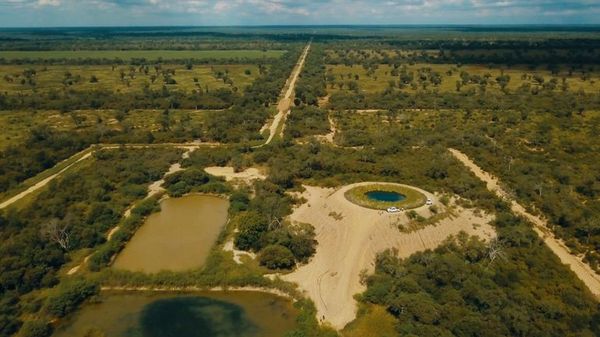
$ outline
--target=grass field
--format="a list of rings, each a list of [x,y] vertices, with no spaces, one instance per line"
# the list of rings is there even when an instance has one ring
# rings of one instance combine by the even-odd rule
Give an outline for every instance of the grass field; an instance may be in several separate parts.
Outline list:
[[[119,58],[124,60],[128,60],[134,58],[144,58],[148,60],[169,59],[220,59],[243,58],[255,59],[266,58],[278,58],[286,52],[282,50],[269,50],[265,51],[259,50],[97,50],[86,50],[70,51],[66,50],[64,51],[0,51],[0,58],[4,58],[9,60],[18,59],[44,59],[48,60],[55,59],[112,59]]]
[[[408,73],[413,72],[415,87],[409,85],[401,89],[395,88],[406,92],[414,92],[423,88],[418,79],[418,74],[420,69],[430,68],[432,72],[437,72],[441,77],[441,84],[437,86],[429,84],[426,89],[436,89],[442,92],[456,92],[456,82],[461,80],[461,72],[466,72],[470,75],[484,76],[489,75],[486,91],[500,91],[500,87],[496,80],[503,70],[505,75],[510,75],[510,80],[505,88],[512,92],[525,84],[534,87],[541,87],[535,79],[535,75],[543,77],[545,83],[555,78],[557,82],[555,91],[560,92],[562,88],[562,78],[566,78],[566,82],[569,91],[576,92],[580,90],[596,93],[600,91],[600,72],[596,68],[592,71],[586,70],[585,79],[582,71],[575,71],[571,73],[566,69],[561,69],[558,74],[552,74],[549,70],[541,69],[532,69],[522,66],[516,66],[506,69],[495,67],[491,68],[483,65],[468,65],[458,66],[450,64],[416,64],[412,65],[406,64]],[[371,75],[363,66],[327,65],[327,73],[333,75],[333,81],[329,81],[327,88],[329,93],[350,89],[346,84],[349,81],[356,81],[360,90],[367,93],[380,92],[389,87],[391,81],[399,82],[399,76],[392,76],[391,72],[394,67],[381,63]],[[479,84],[472,83],[462,86],[461,91],[474,90],[479,90]],[[338,87],[340,83],[344,84],[343,88]]]
[[[98,65],[63,65],[45,66],[33,65],[29,66],[15,65],[8,65],[0,66],[0,92],[10,94],[69,89],[84,91],[99,90],[107,90],[115,92],[139,92],[146,84],[150,89],[159,90],[165,85],[171,90],[179,90],[187,92],[200,88],[204,91],[222,88],[234,88],[242,89],[251,84],[259,74],[258,66],[254,65],[219,65],[211,66],[207,65],[197,66],[188,69],[183,65],[172,65],[164,64],[158,69],[152,66],[147,69],[138,67],[124,66]],[[35,75],[29,75],[31,70],[35,71]],[[175,80],[168,83],[168,79]],[[231,80],[226,82],[227,77]],[[32,79],[33,83],[28,79]]]
[[[116,130],[130,129],[134,132],[151,131],[155,132],[161,129],[158,119],[162,111],[156,110],[132,110],[123,116],[119,116],[122,120],[118,120],[116,111],[108,110],[81,110],[68,113],[61,113],[57,111],[0,111],[0,124],[4,126],[0,139],[0,152],[11,145],[16,145],[26,140],[29,136],[32,129],[41,126],[48,126],[54,130],[63,131],[92,132]],[[204,118],[209,110],[171,110],[170,117],[172,130],[180,126],[189,129],[193,128],[202,129]]]
[[[398,335],[395,328],[396,322],[395,318],[391,314],[387,312],[383,306],[360,304],[358,312],[357,319],[346,326],[342,332],[342,337],[393,337]]]
[[[355,187],[349,190],[345,193],[345,197],[350,201],[360,206],[375,209],[386,209],[393,206],[400,208],[410,209],[419,207],[425,204],[427,198],[422,193],[414,189],[408,187],[390,184],[385,184],[375,184]],[[392,202],[377,201],[370,199],[366,196],[366,192],[376,191],[395,192],[403,195],[406,197],[404,200]]]

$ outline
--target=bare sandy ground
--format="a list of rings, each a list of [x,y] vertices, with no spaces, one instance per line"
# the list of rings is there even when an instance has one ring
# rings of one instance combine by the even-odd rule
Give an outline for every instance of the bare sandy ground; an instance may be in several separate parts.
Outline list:
[[[273,139],[275,137],[280,124],[285,122],[292,103],[292,98],[295,91],[295,86],[300,74],[309,51],[311,44],[309,43],[304,50],[299,60],[291,74],[284,88],[285,91],[277,106],[278,112],[268,129],[269,129],[269,137],[263,145],[269,144]],[[282,136],[285,125],[281,129],[280,134]],[[264,126],[261,130],[265,130]]]
[[[249,168],[243,171],[239,172],[234,172],[234,167],[218,167],[214,166],[212,167],[206,167],[204,170],[208,173],[215,176],[220,177],[224,177],[228,181],[237,180],[241,180],[246,182],[250,182],[253,180],[263,180],[267,177],[256,168]]]
[[[416,252],[434,248],[450,236],[462,231],[488,239],[495,236],[495,232],[489,224],[493,216],[483,214],[478,215],[472,210],[457,208],[454,213],[458,216],[444,219],[438,223],[410,233],[401,233],[395,224],[409,221],[404,213],[390,214],[384,211],[363,208],[348,201],[344,196],[345,192],[352,187],[371,183],[359,183],[336,189],[306,186],[306,191],[301,195],[308,201],[296,208],[291,216],[291,222],[311,223],[315,228],[318,244],[316,253],[309,263],[286,275],[282,276],[284,280],[297,283],[316,304],[319,319],[323,318],[336,329],[341,329],[355,318],[357,309],[353,295],[361,292],[365,289],[360,283],[360,274],[362,270],[373,272],[376,254],[388,248],[397,248],[400,257],[407,257]],[[415,210],[425,216],[429,215],[428,206],[423,206]],[[420,190],[436,203],[436,198],[430,193]]]
[[[232,252],[234,261],[238,264],[243,264],[242,257],[246,256],[247,257],[251,259],[256,259],[256,254],[251,252],[238,250],[235,247],[233,238],[231,238],[224,244],[223,249],[225,251]]]
[[[600,299],[600,276],[577,256],[571,254],[567,246],[559,239],[555,237],[549,228],[547,220],[534,215],[528,212],[522,205],[518,203],[501,187],[498,178],[483,170],[476,164],[465,154],[455,149],[449,149],[453,156],[467,167],[480,179],[486,183],[488,189],[493,192],[501,198],[510,202],[512,211],[517,214],[526,218],[533,224],[534,231],[543,239],[545,243],[559,258],[561,262],[569,266],[571,270],[575,273],[598,299]]]

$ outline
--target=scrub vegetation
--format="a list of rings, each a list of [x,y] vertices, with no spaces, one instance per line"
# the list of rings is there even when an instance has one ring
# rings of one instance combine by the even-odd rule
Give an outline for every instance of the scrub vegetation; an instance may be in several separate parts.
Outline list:
[[[600,336],[600,308],[594,295],[568,266],[562,264],[524,218],[520,218],[447,150],[452,147],[466,154],[482,168],[498,177],[512,198],[549,221],[549,231],[564,241],[570,252],[600,273],[600,149],[596,137],[600,129],[600,39],[595,31],[581,27],[574,31],[454,28],[418,30],[397,27],[293,30],[199,28],[191,31],[100,28],[74,30],[70,38],[60,37],[61,29],[43,34],[37,31],[0,32],[0,58],[9,52],[17,57],[0,59],[0,193],[2,201],[49,175],[56,164],[97,143],[108,147],[91,149],[91,157],[76,164],[41,189],[0,212],[0,336],[50,336],[55,326],[106,287],[202,289],[252,286],[276,289],[294,297],[299,311],[296,329],[286,337],[421,336]],[[357,295],[358,317],[344,329],[335,332],[296,286],[272,275],[289,273],[310,263],[320,252],[313,224],[291,221],[294,208],[307,202],[300,197],[305,186],[334,187],[367,181],[382,183],[350,191],[349,195],[362,200],[367,189],[388,190],[388,183],[406,184],[440,195],[439,202],[490,215],[498,237],[487,241],[462,234],[448,239],[438,247],[402,259],[394,249],[379,253],[372,273],[361,274],[365,292]],[[229,220],[202,268],[180,272],[167,271],[151,274],[109,268],[112,262],[151,213],[158,211],[161,196],[177,197],[196,192],[228,196],[230,203]],[[291,112],[272,143],[265,144],[265,135],[289,75],[312,36],[312,44],[295,90]],[[252,167],[266,179],[229,181],[209,174],[204,169],[211,166],[232,167],[235,173]],[[413,190],[393,187],[416,204],[399,207],[422,205],[426,197]],[[162,179],[164,191],[146,199],[149,184]],[[184,170],[163,176],[175,162]],[[343,222],[346,216],[333,210],[330,217]]]

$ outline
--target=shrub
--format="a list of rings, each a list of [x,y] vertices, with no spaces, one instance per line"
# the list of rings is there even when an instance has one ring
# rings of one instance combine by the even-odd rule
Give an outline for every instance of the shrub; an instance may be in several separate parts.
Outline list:
[[[279,245],[269,245],[260,252],[259,259],[260,264],[270,269],[288,269],[294,266],[295,262],[293,253],[287,248],[283,246]]]
[[[248,212],[239,215],[236,219],[238,231],[235,241],[236,247],[243,250],[247,250],[251,249],[256,250],[260,250],[260,243],[263,236],[268,230],[268,224],[265,218],[256,212]]]
[[[50,314],[57,317],[63,317],[76,309],[84,301],[88,298],[98,293],[100,289],[99,285],[97,283],[84,279],[80,279],[72,282],[62,284],[56,289],[55,293],[49,296],[46,303],[46,311]]]
[[[38,320],[30,321],[25,322],[20,331],[19,337],[46,337],[51,335],[52,331],[51,326],[46,322]]]

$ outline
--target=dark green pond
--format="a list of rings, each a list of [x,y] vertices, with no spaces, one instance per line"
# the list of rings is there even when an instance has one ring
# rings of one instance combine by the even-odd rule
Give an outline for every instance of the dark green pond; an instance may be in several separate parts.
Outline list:
[[[56,330],[55,337],[83,336],[132,337],[281,337],[288,331],[294,328],[297,314],[290,301],[270,294],[255,292],[205,292],[195,295],[158,294],[142,293],[120,293],[103,295],[100,303],[88,304],[67,321],[62,323]]]
[[[396,192],[388,191],[370,191],[365,193],[366,197],[371,200],[381,202],[397,202],[406,199],[406,196],[402,194]]]

